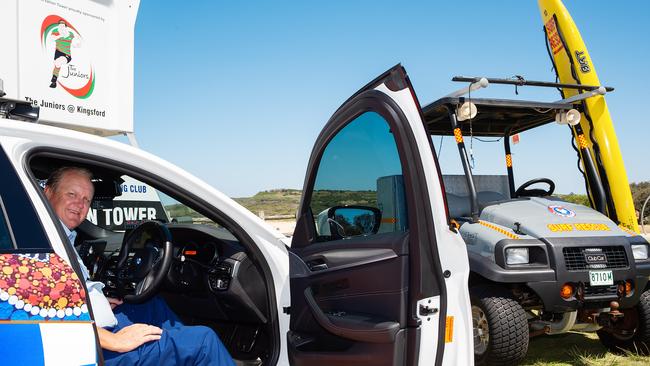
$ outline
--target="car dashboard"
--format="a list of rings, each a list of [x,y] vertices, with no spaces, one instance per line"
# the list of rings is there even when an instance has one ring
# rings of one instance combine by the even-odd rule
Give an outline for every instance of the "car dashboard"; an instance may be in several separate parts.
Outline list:
[[[261,272],[246,253],[244,249],[228,230],[211,225],[183,224],[170,223],[166,225],[172,235],[173,249],[173,261],[160,291],[162,295],[181,318],[197,318],[220,322],[232,322],[254,324],[267,324],[268,305],[266,299],[266,290]],[[121,297],[125,290],[133,290],[128,284],[119,285],[121,273],[117,268],[117,256],[113,255],[106,259],[104,264],[95,276],[97,280],[105,284],[104,293],[110,297]],[[130,257],[124,267],[129,268]]]

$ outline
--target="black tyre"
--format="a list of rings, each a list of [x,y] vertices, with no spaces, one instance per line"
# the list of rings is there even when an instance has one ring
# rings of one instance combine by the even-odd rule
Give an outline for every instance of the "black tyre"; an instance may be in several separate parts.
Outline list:
[[[522,307],[504,291],[489,289],[473,290],[471,299],[473,323],[475,364],[480,365],[515,365],[522,361],[526,355],[529,343],[529,331],[526,313]]]
[[[611,351],[617,353],[623,353],[627,351],[634,353],[645,355],[650,355],[650,290],[646,290],[640,297],[639,302],[632,312],[627,312],[625,316],[637,317],[626,323],[633,324],[626,330],[624,326],[614,328],[602,329],[597,332],[601,343]]]

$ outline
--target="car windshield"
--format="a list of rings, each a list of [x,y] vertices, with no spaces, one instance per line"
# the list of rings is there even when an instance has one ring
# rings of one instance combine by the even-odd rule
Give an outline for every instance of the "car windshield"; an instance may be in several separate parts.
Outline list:
[[[560,195],[571,194],[585,194],[584,182],[577,167],[578,155],[572,147],[571,134],[567,127],[550,123],[510,137],[510,142],[514,175],[515,188],[532,179],[539,178],[549,178],[556,184],[555,192]],[[506,160],[504,149],[504,137],[485,137],[473,136],[470,132],[463,135],[467,156],[478,191],[495,191],[508,196]],[[467,195],[467,188],[464,182],[464,173],[459,151],[453,136],[430,135],[439,160],[445,181],[445,187],[448,193]]]

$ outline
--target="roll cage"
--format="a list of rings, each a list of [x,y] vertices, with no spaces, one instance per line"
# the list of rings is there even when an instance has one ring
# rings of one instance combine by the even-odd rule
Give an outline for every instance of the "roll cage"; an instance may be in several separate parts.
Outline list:
[[[516,197],[510,142],[510,136],[554,122],[563,114],[573,109],[581,113],[582,105],[577,102],[595,95],[601,95],[614,88],[535,81],[527,81],[522,78],[514,79],[498,79],[454,77],[452,81],[470,82],[469,86],[430,103],[422,108],[423,118],[426,130],[430,135],[445,136],[454,136],[460,156],[471,202],[471,218],[473,222],[478,222],[479,206],[475,181],[473,177],[463,139],[463,135],[468,134],[479,137],[498,137],[503,138],[509,189],[511,199]],[[532,86],[577,89],[584,92],[573,97],[554,102],[546,102],[509,99],[473,98],[462,96],[467,93],[487,86],[491,83],[498,84],[508,84],[518,86],[528,85]],[[604,188],[595,167],[594,160],[586,144],[580,125],[569,125],[576,133],[579,152],[584,164],[583,174],[588,185],[592,206],[606,215],[607,202]],[[471,118],[459,118],[459,111],[461,107],[469,104],[476,108],[477,113],[471,113]]]

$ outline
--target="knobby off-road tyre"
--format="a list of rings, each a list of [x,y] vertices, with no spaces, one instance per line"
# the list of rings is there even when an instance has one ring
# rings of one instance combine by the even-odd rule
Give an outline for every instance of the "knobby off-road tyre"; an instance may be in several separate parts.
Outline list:
[[[640,297],[639,302],[635,308],[637,312],[638,323],[632,334],[626,336],[609,331],[605,329],[601,329],[597,333],[602,344],[614,353],[623,353],[627,351],[637,354],[650,355],[650,290],[646,290]]]
[[[523,308],[504,291],[483,289],[482,291],[473,291],[471,298],[473,320],[475,365],[515,365],[522,361],[526,355],[529,343],[529,331],[526,313]]]

